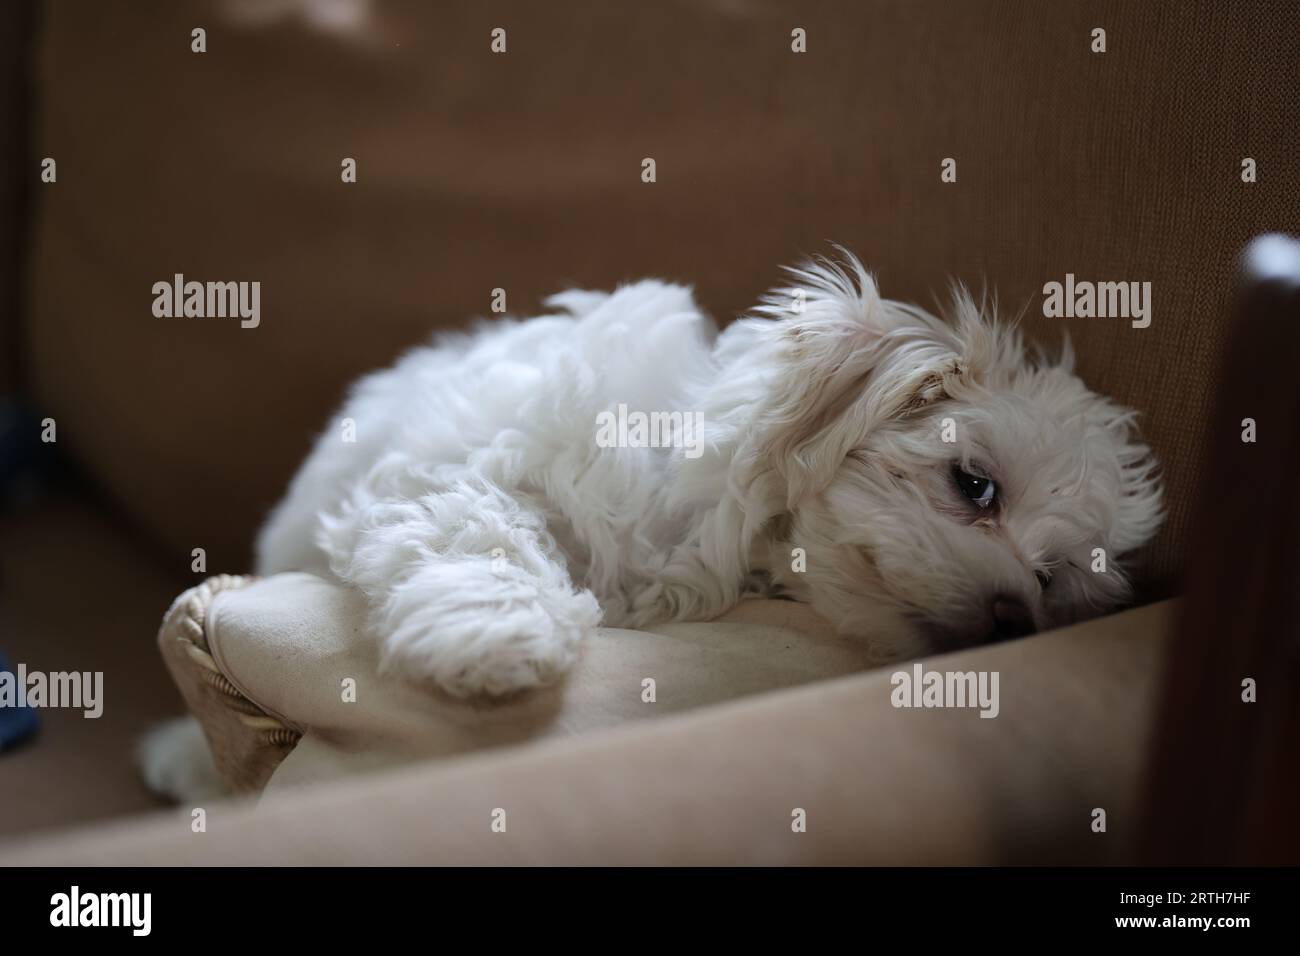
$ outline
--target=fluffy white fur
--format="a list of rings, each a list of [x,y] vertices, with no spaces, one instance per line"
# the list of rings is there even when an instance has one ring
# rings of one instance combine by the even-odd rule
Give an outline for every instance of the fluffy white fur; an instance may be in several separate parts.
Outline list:
[[[547,317],[487,324],[468,336],[444,337],[361,381],[317,444],[259,538],[257,571],[310,570],[364,591],[385,667],[459,695],[502,694],[549,682],[568,669],[584,636],[600,623],[624,626],[710,618],[727,610],[755,583],[810,603],[843,631],[873,642],[884,659],[981,640],[994,631],[993,601],[1014,602],[1036,630],[1112,608],[1129,593],[1119,558],[1150,539],[1161,518],[1153,457],[1135,435],[1133,412],[1089,391],[1072,372],[1069,349],[1058,363],[1028,357],[1016,331],[999,325],[959,289],[946,320],[879,296],[871,276],[848,254],[843,266],[822,260],[790,271],[793,282],[719,335],[685,287],[649,279],[605,293],[570,291],[551,298]],[[623,403],[635,411],[702,412],[707,447],[694,459],[678,448],[598,448],[596,416]],[[959,493],[953,463],[996,481],[998,503],[984,511]],[[355,422],[356,442],[342,441],[341,419]],[[1091,571],[1097,547],[1106,551],[1107,572]],[[806,571],[791,570],[796,547],[806,555]],[[956,443],[942,441],[944,419],[955,425]]]

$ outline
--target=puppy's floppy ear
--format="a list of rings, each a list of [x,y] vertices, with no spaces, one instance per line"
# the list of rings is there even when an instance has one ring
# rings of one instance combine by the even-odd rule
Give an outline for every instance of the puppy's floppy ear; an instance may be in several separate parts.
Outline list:
[[[852,255],[843,250],[844,265],[821,259],[788,271],[797,283],[766,295],[757,312],[777,321],[763,323],[764,346],[760,353],[767,377],[767,392],[755,414],[751,448],[745,450],[753,465],[772,467],[784,478],[788,506],[826,486],[847,454],[880,422],[908,414],[944,396],[947,379],[962,372],[953,335],[943,323],[919,309],[881,299],[871,276]]]

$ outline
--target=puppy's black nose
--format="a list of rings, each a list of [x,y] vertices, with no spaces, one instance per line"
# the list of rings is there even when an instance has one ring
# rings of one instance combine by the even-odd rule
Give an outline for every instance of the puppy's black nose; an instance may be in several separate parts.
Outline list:
[[[1036,628],[1031,611],[1023,602],[1015,598],[1004,596],[998,596],[993,600],[992,607],[993,626],[990,636],[990,640],[1003,640],[1030,635],[1036,632]]]

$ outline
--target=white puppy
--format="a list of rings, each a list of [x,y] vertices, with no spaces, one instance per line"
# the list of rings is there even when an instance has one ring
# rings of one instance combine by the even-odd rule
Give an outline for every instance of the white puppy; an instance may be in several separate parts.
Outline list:
[[[363,590],[386,668],[457,694],[502,694],[551,681],[569,667],[585,634],[601,623],[628,626],[719,616],[760,578],[811,604],[842,630],[876,643],[884,658],[1029,632],[1113,607],[1128,593],[1117,559],[1149,539],[1161,519],[1152,455],[1134,438],[1133,413],[1091,392],[1071,372],[1071,357],[1054,366],[1029,362],[1017,335],[985,318],[967,295],[959,292],[948,321],[879,297],[871,277],[850,256],[844,268],[824,261],[791,271],[795,286],[770,293],[756,313],[718,333],[685,287],[649,280],[603,293],[569,292],[548,299],[551,316],[496,324],[410,352],[396,366],[361,380],[294,480],[258,541],[258,574],[307,569]],[[601,447],[597,437],[621,404],[625,419],[658,413],[660,447]]]
[[[570,291],[548,300],[552,315],[497,323],[411,351],[392,368],[363,378],[319,439],[258,541],[258,574],[306,569],[363,591],[385,669],[458,695],[505,694],[553,681],[571,665],[585,636],[601,623],[626,626],[714,618],[754,589],[806,601],[844,632],[873,643],[881,661],[1044,629],[1115,607],[1129,594],[1119,559],[1151,538],[1162,517],[1154,460],[1135,434],[1134,413],[1088,390],[1072,372],[1070,350],[1056,364],[1028,357],[1015,330],[999,325],[959,289],[946,320],[879,296],[871,276],[849,255],[842,266],[821,260],[790,271],[793,284],[769,294],[755,312],[718,334],[687,288],[650,279],[605,293]],[[605,447],[611,412],[633,423],[623,447]],[[639,433],[637,412],[667,426]]]

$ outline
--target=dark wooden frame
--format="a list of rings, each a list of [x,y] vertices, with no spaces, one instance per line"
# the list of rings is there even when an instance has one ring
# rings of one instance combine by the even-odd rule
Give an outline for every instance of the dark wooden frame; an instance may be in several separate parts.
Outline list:
[[[1181,619],[1167,639],[1164,686],[1147,768],[1145,817],[1138,861],[1150,864],[1300,864],[1300,486],[1300,242],[1279,235],[1254,239],[1242,256],[1238,312],[1223,359],[1217,405],[1203,441],[1201,473]],[[1242,441],[1244,418],[1256,421],[1256,442]],[[1256,681],[1256,702],[1243,701],[1243,680]]]

